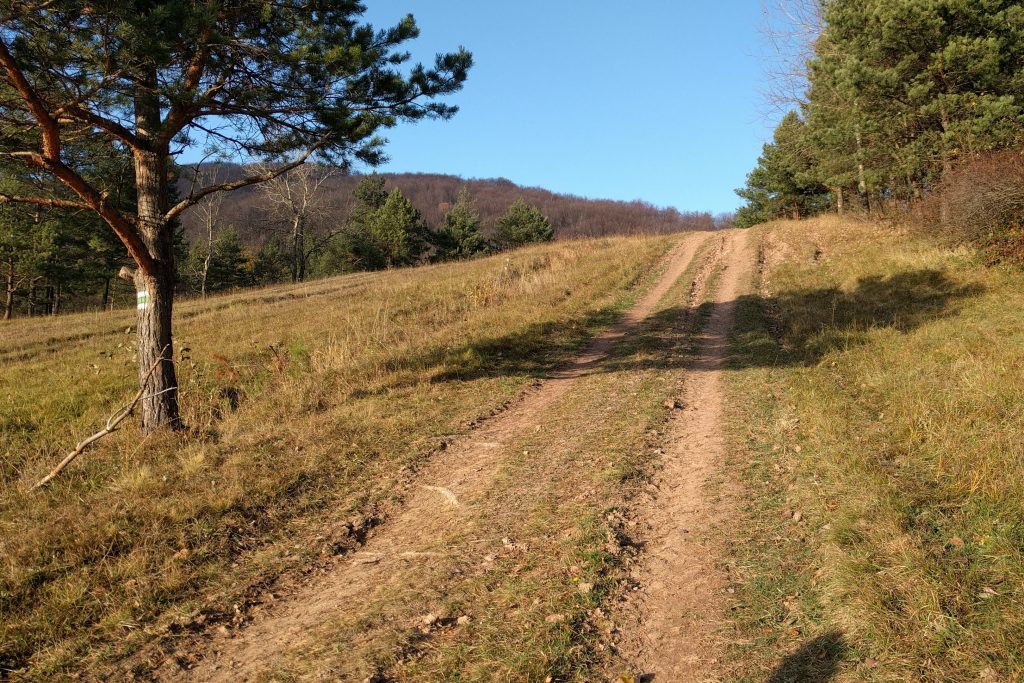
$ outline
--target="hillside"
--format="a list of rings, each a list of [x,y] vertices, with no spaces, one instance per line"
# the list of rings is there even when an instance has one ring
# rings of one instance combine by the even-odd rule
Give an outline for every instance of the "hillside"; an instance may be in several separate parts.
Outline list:
[[[673,208],[664,209],[639,201],[627,202],[586,198],[552,192],[541,188],[519,186],[506,179],[463,179],[456,176],[437,174],[384,174],[387,189],[399,188],[421,214],[429,226],[440,226],[445,213],[457,199],[460,189],[466,187],[482,220],[484,231],[489,233],[496,221],[516,199],[522,198],[539,208],[551,221],[557,239],[614,235],[665,234],[687,230],[711,230],[722,226],[724,220],[705,212],[680,212]],[[222,224],[234,226],[245,244],[258,247],[280,227],[269,211],[266,203],[254,187],[227,194],[221,214]],[[324,203],[329,207],[324,222],[330,224],[344,221],[353,203],[352,195],[360,175],[333,177],[327,184],[323,194]],[[202,238],[200,218],[194,211],[183,218],[187,239]],[[218,171],[226,181],[241,177],[243,169],[237,165],[223,164]],[[186,194],[189,186],[182,180],[179,191]]]
[[[0,450],[2,458],[0,605],[0,666],[28,679],[135,677],[172,681],[299,680],[628,680],[649,673],[668,681],[713,675],[724,681],[1014,680],[1024,674],[1020,594],[1024,569],[1021,547],[1024,371],[1024,273],[985,266],[979,255],[869,221],[833,217],[710,233],[556,242],[473,261],[328,279],[185,302],[177,309],[186,431],[141,437],[134,424],[100,442],[43,492],[29,486],[133,393],[132,316],[122,312],[27,320],[0,328]]]

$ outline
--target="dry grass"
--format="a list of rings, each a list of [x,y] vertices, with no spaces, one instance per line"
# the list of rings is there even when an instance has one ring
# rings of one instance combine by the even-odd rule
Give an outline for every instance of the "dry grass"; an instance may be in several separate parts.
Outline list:
[[[737,679],[761,680],[774,667],[771,680],[863,680],[962,681],[1024,677],[1024,408],[1024,276],[1017,270],[986,269],[970,251],[946,249],[887,227],[834,219],[768,225],[757,232],[765,248],[760,295],[744,300],[732,380],[740,453],[735,462],[751,491],[732,564],[738,578],[735,611],[749,641],[737,647]]]
[[[28,493],[29,486],[72,444],[129,396],[134,374],[130,312],[31,320],[0,326],[0,558],[0,666],[40,679],[90,667],[97,672],[142,644],[204,619],[230,619],[232,602],[272,578],[333,551],[322,530],[347,519],[384,515],[404,479],[438,444],[506,403],[568,356],[630,300],[671,241],[660,237],[561,243],[461,264],[347,277],[185,303],[177,311],[179,370],[189,432],[141,438],[133,427],[106,439],[45,492]]]
[[[634,554],[630,539],[636,526],[628,511],[633,497],[646,485],[663,449],[667,412],[662,405],[666,397],[677,394],[693,349],[683,314],[690,286],[706,247],[665,297],[647,322],[616,345],[606,358],[573,384],[568,393],[549,407],[538,424],[505,446],[503,465],[474,509],[474,521],[463,538],[445,545],[454,558],[449,565],[415,584],[416,601],[389,595],[375,613],[430,604],[438,614],[471,616],[466,628],[449,628],[423,642],[406,632],[400,646],[378,647],[377,666],[389,681],[571,681],[618,680],[628,666],[614,657],[616,625],[608,603],[630,588],[629,568]],[[347,628],[323,634],[324,643],[353,643],[364,624],[347,624]],[[330,661],[329,646],[305,660]],[[416,612],[406,614],[406,624]]]
[[[618,343],[607,357],[580,377],[519,433],[500,445],[495,473],[488,469],[472,496],[459,498],[467,514],[457,530],[448,530],[420,549],[428,551],[385,588],[374,586],[371,603],[339,613],[319,624],[313,640],[289,652],[267,678],[274,680],[301,680],[326,675],[355,680],[382,676],[384,680],[419,681],[588,681],[619,677],[625,666],[611,655],[614,626],[607,602],[627,589],[632,523],[623,511],[658,461],[666,416],[663,401],[678,390],[691,343],[680,316],[699,258],[663,299],[656,314],[641,328]],[[427,612],[439,617],[436,626],[424,628],[422,618]]]

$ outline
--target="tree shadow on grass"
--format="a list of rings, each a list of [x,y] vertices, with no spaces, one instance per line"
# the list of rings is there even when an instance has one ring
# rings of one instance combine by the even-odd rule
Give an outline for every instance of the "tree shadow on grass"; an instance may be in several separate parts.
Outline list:
[[[729,368],[770,366],[812,366],[833,351],[867,344],[871,330],[886,329],[908,333],[930,322],[958,316],[963,301],[980,296],[986,288],[979,283],[959,284],[940,270],[923,269],[897,273],[887,277],[872,275],[860,278],[853,290],[847,291],[834,287],[785,292],[773,297],[745,296],[736,301],[737,323],[733,333],[733,352]]]
[[[767,683],[827,683],[833,680],[838,671],[841,662],[849,649],[845,638],[840,631],[832,631],[806,642],[797,650],[784,658],[767,679]]]
[[[696,309],[697,318],[704,320],[711,316],[717,307],[734,306],[735,324],[727,336],[719,338],[700,330],[702,323],[698,322],[693,343],[699,343],[706,348],[718,346],[728,353],[727,369],[816,365],[827,353],[867,343],[870,330],[889,329],[907,333],[929,322],[959,315],[961,301],[981,295],[985,290],[981,284],[958,284],[941,271],[925,269],[898,273],[887,277],[869,276],[861,278],[852,290],[846,291],[835,287],[787,291],[774,296],[746,295],[727,303],[705,303]],[[598,368],[605,372],[647,369],[673,369],[708,370],[720,367],[716,359],[694,358],[682,353],[622,354],[612,352]],[[685,327],[678,322],[691,313],[684,305],[660,311],[645,323],[645,332],[662,338],[688,335]]]
[[[695,343],[718,345],[729,351],[726,369],[814,365],[829,352],[866,343],[870,330],[889,329],[907,333],[929,322],[959,315],[961,302],[985,292],[981,284],[959,284],[937,269],[921,269],[886,276],[864,276],[850,292],[834,287],[788,291],[769,297],[748,294],[728,303],[706,303],[694,310],[685,305],[667,307],[646,320],[602,357],[586,364],[579,374],[681,368],[700,371],[719,367],[716,361],[705,361],[691,353]],[[467,344],[454,344],[395,359],[389,369],[437,367],[432,382],[467,381],[491,377],[524,376],[542,380],[557,375],[575,355],[587,348],[587,340],[619,319],[617,311],[606,308],[575,318],[534,324],[512,334],[495,336]],[[720,306],[735,306],[736,324],[728,337],[716,338],[700,331],[704,320]],[[400,383],[371,390],[376,393],[398,387]]]

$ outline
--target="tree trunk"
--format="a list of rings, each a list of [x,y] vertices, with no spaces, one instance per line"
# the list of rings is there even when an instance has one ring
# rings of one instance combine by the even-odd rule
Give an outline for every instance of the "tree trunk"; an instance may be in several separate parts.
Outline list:
[[[111,281],[109,277],[104,279],[104,285],[101,303],[101,310],[105,310],[108,308],[110,301],[110,289]]]
[[[844,212],[844,191],[842,187],[837,187],[833,189],[833,191],[836,197],[837,205],[837,213],[842,216]]]
[[[55,316],[60,314],[62,302],[62,287],[60,282],[57,282],[54,288],[54,294],[52,304],[52,309],[51,314]]]
[[[156,71],[150,73],[151,87],[141,87],[135,97],[136,130],[140,137],[152,145],[151,149],[134,149],[134,159],[138,225],[147,248],[154,261],[151,273],[138,268],[133,276],[137,292],[137,316],[138,338],[137,358],[140,386],[146,383],[150,367],[157,366],[149,377],[142,403],[141,427],[144,433],[150,433],[162,426],[181,428],[178,398],[178,386],[173,358],[172,317],[175,277],[173,239],[173,227],[164,219],[167,206],[168,149],[155,142],[160,124],[159,100],[156,95]]]
[[[863,147],[862,136],[858,128],[855,134],[856,146],[857,146],[858,192],[860,194],[864,208],[870,212],[870,202],[866,178],[865,166],[863,162]]]
[[[207,287],[208,277],[212,255],[214,233],[214,219],[212,209],[207,216],[207,253],[204,258],[201,279],[201,297],[205,299],[207,294]]]
[[[28,292],[28,313],[29,317],[34,316],[36,304],[36,294],[38,277],[30,278]]]
[[[145,381],[148,370],[156,364],[159,358],[163,358],[151,376],[142,401],[142,428],[144,433],[150,433],[165,424],[174,428],[181,427],[178,400],[178,387],[173,357],[172,324],[174,277],[172,268],[167,268],[158,260],[158,273],[152,276],[137,269],[134,278],[138,300],[137,306],[138,346],[137,355],[140,384]]]
[[[302,270],[303,254],[302,219],[298,214],[293,217],[293,239],[292,270],[292,282],[295,283],[301,281],[303,275]]]
[[[14,298],[16,286],[15,285],[15,259],[12,253],[7,262],[8,267],[8,271],[6,279],[4,312],[3,315],[3,320],[9,320],[13,317]]]

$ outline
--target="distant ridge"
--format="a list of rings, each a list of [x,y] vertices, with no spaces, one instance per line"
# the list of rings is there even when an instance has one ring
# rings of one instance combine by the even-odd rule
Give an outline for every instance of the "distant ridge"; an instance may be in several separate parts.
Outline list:
[[[428,225],[435,227],[441,223],[444,213],[456,199],[461,187],[468,187],[476,210],[480,215],[486,233],[517,197],[535,205],[551,220],[556,239],[631,234],[662,234],[690,230],[706,231],[720,228],[725,220],[706,212],[681,212],[673,208],[660,208],[642,201],[622,201],[586,198],[553,192],[541,188],[520,186],[507,179],[468,179],[442,174],[405,173],[401,174],[382,174],[389,189],[397,187],[422,214]],[[275,224],[256,188],[246,188],[226,194],[221,212],[221,224],[234,226],[243,242],[250,246],[260,246],[274,230]],[[352,202],[352,192],[361,175],[348,175],[331,179],[325,196],[330,205],[330,216],[339,222],[345,220]],[[195,238],[201,233],[197,215],[193,212],[183,220],[187,238]],[[242,176],[242,166],[223,164],[220,173],[227,180]],[[186,194],[189,186],[183,180],[181,190]]]

